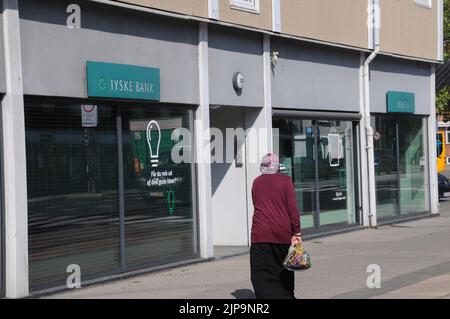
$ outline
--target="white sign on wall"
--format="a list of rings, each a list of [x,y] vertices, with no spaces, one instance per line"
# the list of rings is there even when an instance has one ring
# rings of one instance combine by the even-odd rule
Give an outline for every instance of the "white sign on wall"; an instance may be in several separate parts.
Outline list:
[[[97,107],[96,105],[81,105],[82,123],[82,127],[97,127],[98,122]]]

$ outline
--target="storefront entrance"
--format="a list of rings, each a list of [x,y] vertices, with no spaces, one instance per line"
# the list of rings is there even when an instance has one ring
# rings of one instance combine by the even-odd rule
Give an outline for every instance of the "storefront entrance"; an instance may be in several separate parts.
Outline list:
[[[359,224],[359,217],[356,210],[357,196],[355,172],[356,164],[356,125],[353,121],[337,120],[315,120],[296,118],[286,119],[274,117],[273,126],[276,133],[277,129],[279,135],[274,134],[274,150],[278,149],[282,166],[282,172],[292,177],[296,189],[298,206],[300,213],[303,233],[312,233],[323,232]]]
[[[212,151],[215,160],[211,165],[212,195],[212,205],[214,233],[215,256],[221,256],[224,247],[247,247],[250,243],[248,227],[249,219],[247,208],[247,174],[246,170],[245,137],[239,138],[235,130],[242,130],[246,129],[245,117],[245,112],[244,108],[236,107],[219,107],[210,110],[210,127],[219,131],[221,136],[216,136],[211,132],[213,136],[212,145],[214,148]],[[231,129],[233,134],[229,134]],[[234,248],[231,251],[235,252]]]
[[[196,209],[195,175],[191,149],[191,140],[182,138],[175,130],[183,128],[192,132],[193,122],[193,109],[174,105],[121,103],[107,102],[58,100],[40,101],[26,98],[25,105],[28,192],[30,283],[31,290],[65,286],[70,272],[79,267],[82,281],[141,268],[146,268],[191,259],[198,257]],[[171,152],[174,148],[187,162],[174,162]]]
[[[376,183],[377,217],[380,221],[415,214],[422,214],[430,211],[429,204],[428,183],[426,148],[426,118],[413,116],[405,117],[390,115],[373,115],[372,120],[372,126],[374,130],[374,152]]]

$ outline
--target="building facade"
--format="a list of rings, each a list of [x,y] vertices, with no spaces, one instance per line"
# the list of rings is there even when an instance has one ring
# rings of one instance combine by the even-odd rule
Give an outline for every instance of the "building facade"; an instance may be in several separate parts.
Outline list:
[[[441,0],[343,0],[339,1],[275,0],[139,0],[119,1],[97,0],[3,0],[0,21],[0,92],[2,96],[2,163],[0,284],[2,296],[16,298],[77,285],[77,278],[81,278],[81,285],[129,273],[213,258],[225,247],[249,247],[252,215],[251,184],[259,172],[258,160],[269,150],[280,154],[283,172],[293,178],[305,237],[438,214],[436,158],[436,129],[434,77],[436,64],[442,61],[442,26],[443,4]]]

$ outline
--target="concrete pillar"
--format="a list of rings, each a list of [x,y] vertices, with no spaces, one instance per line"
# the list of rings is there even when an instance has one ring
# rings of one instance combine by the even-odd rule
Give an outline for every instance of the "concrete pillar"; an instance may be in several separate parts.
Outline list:
[[[251,190],[254,179],[260,175],[260,161],[262,156],[270,152],[278,153],[278,149],[274,149],[273,140],[272,115],[272,72],[271,49],[271,40],[270,35],[265,34],[263,37],[263,65],[262,65],[264,77],[264,104],[262,109],[246,109],[246,127],[247,131],[246,140],[246,149],[247,197],[247,203],[249,235],[251,231],[254,207],[253,207]]]
[[[432,214],[439,214],[438,186],[437,177],[437,155],[436,144],[437,146],[436,135],[437,124],[436,121],[436,111],[435,107],[436,103],[435,78],[435,65],[431,64],[430,91],[431,95],[430,108],[430,115],[428,118],[428,141],[429,155],[428,162],[430,178],[429,177],[430,193],[430,209]]]
[[[4,161],[5,243],[6,296],[10,298],[19,298],[29,295],[28,270],[28,227],[27,204],[27,188],[24,108],[21,51],[18,5],[18,0],[3,0],[3,26],[5,54],[5,64],[6,94],[3,99],[2,104],[3,151]]]
[[[212,201],[211,176],[211,152],[209,143],[210,139],[209,129],[210,125],[209,96],[209,72],[208,49],[208,27],[206,23],[200,23],[199,28],[199,42],[198,46],[199,72],[200,104],[195,113],[195,136],[197,171],[198,210],[200,242],[200,253],[202,258],[210,258],[214,256],[213,242]]]

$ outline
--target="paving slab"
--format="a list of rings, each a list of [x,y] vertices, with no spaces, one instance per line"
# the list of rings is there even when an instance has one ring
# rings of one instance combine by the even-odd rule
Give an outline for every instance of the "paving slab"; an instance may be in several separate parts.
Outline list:
[[[296,272],[296,298],[383,298],[395,298],[401,296],[412,298],[450,298],[444,286],[448,284],[450,268],[450,250],[448,246],[450,239],[450,201],[441,202],[441,216],[371,229],[360,230],[307,241],[305,245],[312,257],[313,267],[305,272]],[[160,272],[146,274],[126,279],[90,286],[77,290],[64,292],[46,296],[43,298],[128,298],[139,299],[154,298],[170,299],[174,298],[191,299],[244,299],[255,298],[250,281],[249,254],[241,256],[181,267]],[[367,288],[368,266],[374,264],[379,265],[381,272],[381,289],[371,289]]]
[[[389,299],[435,299],[448,298],[450,295],[450,273],[443,275],[434,277],[409,286],[404,287],[399,289],[393,290],[385,294],[380,295],[374,298],[378,299],[382,298]]]

